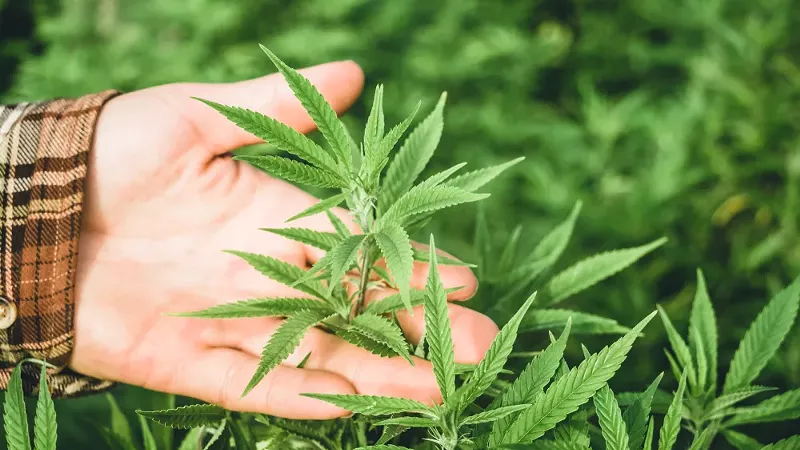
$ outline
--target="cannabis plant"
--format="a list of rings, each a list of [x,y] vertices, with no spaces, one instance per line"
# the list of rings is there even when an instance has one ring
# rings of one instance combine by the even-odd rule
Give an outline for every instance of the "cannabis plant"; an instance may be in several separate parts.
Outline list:
[[[709,448],[713,440],[721,433],[730,444],[741,450],[758,448],[783,449],[800,449],[800,435],[765,447],[735,428],[742,425],[794,420],[800,419],[800,388],[766,398],[757,403],[744,406],[740,405],[752,397],[770,395],[774,388],[753,384],[760,373],[777,352],[782,342],[792,328],[800,306],[800,277],[773,297],[752,323],[739,344],[723,382],[719,382],[718,333],[715,312],[708,293],[703,273],[697,272],[697,288],[690,315],[688,343],[679,334],[662,308],[658,308],[671,345],[667,355],[674,375],[681,380],[661,432],[662,440],[666,439],[664,429],[669,429],[667,436],[673,444],[681,425],[692,435],[692,449],[702,450]]]
[[[475,260],[478,278],[481,282],[482,292],[479,299],[486,301],[474,306],[480,310],[486,310],[496,321],[505,322],[516,308],[517,299],[526,292],[538,291],[539,295],[520,325],[520,331],[524,332],[559,329],[564,327],[568,319],[572,319],[572,333],[577,334],[623,334],[630,330],[613,319],[592,314],[558,307],[561,302],[618,273],[666,242],[664,238],[639,246],[600,253],[576,262],[560,272],[553,273],[553,269],[567,247],[582,207],[580,200],[575,205],[567,218],[552,229],[533,246],[522,244],[523,227],[519,226],[514,229],[504,243],[492,241],[484,213],[479,214],[475,234]]]
[[[3,408],[3,417],[6,440],[8,450],[32,450],[32,442],[34,450],[55,450],[57,441],[57,428],[55,408],[51,398],[47,382],[47,364],[37,361],[41,366],[39,390],[34,423],[34,435],[31,441],[22,380],[23,365],[35,360],[25,360],[18,364],[13,371],[7,386]]]

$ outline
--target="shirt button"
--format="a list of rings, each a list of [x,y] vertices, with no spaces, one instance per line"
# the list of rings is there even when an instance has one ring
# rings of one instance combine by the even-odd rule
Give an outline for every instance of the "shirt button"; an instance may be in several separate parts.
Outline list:
[[[15,321],[17,317],[17,311],[15,305],[9,301],[4,297],[0,296],[0,329],[3,330],[7,329],[12,326]]]

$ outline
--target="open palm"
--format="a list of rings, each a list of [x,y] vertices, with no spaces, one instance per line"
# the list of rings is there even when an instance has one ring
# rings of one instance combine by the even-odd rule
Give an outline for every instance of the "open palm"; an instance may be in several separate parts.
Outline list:
[[[83,374],[197,398],[235,410],[259,412],[290,418],[322,419],[342,416],[348,412],[298,394],[308,392],[377,394],[408,397],[428,402],[441,398],[429,364],[420,360],[413,366],[401,358],[381,358],[320,330],[311,329],[296,352],[245,397],[239,396],[257,367],[261,349],[281,321],[276,319],[200,320],[163,316],[167,312],[188,311],[252,297],[299,296],[298,292],[262,276],[240,259],[222,251],[232,249],[269,255],[306,268],[322,257],[318,250],[262,231],[258,228],[283,226],[286,219],[318,201],[300,189],[228,157],[231,150],[257,142],[256,138],[238,128],[192,96],[257,110],[306,133],[314,128],[312,122],[279,74],[232,84],[172,84],[121,95],[105,105],[98,122],[86,190],[84,221],[81,231],[76,302],[75,346],[70,367]],[[363,74],[353,62],[336,62],[302,70],[338,113],[347,109],[357,98],[363,86]],[[478,362],[498,330],[490,319],[466,308],[450,304],[456,359],[460,362]],[[477,282],[467,268],[441,267],[441,276],[447,287],[466,286],[450,295],[450,300],[463,300],[473,295]],[[422,314],[398,314],[402,327],[412,341],[419,339],[423,326]],[[331,227],[323,215],[300,219],[298,226],[326,230]],[[412,283],[422,288],[427,272],[426,265],[416,264]],[[303,369],[295,367],[307,353],[312,353]]]

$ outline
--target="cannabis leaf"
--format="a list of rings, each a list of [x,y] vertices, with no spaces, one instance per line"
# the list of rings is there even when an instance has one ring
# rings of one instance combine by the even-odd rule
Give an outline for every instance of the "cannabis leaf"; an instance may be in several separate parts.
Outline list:
[[[709,387],[715,389],[717,382],[717,353],[718,343],[715,312],[711,303],[702,271],[698,269],[697,274],[697,287],[690,316],[689,335],[689,345],[697,365],[697,380],[700,392]]]
[[[342,193],[330,197],[326,199],[321,200],[312,206],[289,218],[286,222],[290,222],[302,218],[317,214],[321,212],[324,212],[338,205],[346,199],[346,194]]]
[[[504,325],[491,344],[484,357],[478,364],[468,381],[455,393],[458,397],[459,410],[460,412],[487,390],[495,380],[505,364],[507,359],[513,348],[520,323],[536,297],[534,292],[525,302],[509,322]]]
[[[22,383],[22,365],[20,362],[14,369],[7,385],[7,391],[5,396],[3,412],[4,426],[8,450],[31,450],[30,437],[28,433],[28,421]]]
[[[521,331],[531,331],[544,330],[556,328],[563,328],[569,319],[572,321],[573,332],[577,334],[622,334],[627,333],[630,329],[619,324],[617,321],[592,314],[569,310],[559,309],[532,309],[523,320],[520,326]]]
[[[277,329],[263,349],[258,367],[244,391],[242,396],[246,395],[274,368],[289,356],[297,347],[308,329],[331,316],[330,311],[308,310],[294,315],[285,320]]]
[[[405,231],[399,225],[392,223],[388,223],[379,229],[374,236],[377,243],[381,251],[385,258],[387,266],[393,275],[395,282],[399,289],[401,298],[408,311],[411,312],[412,308],[410,296],[410,287],[413,265],[413,257],[409,238]]]
[[[730,412],[728,408],[746,399],[764,392],[775,390],[776,388],[760,386],[747,386],[720,396],[718,397],[712,402],[705,415],[707,419],[711,419],[718,418],[725,415]]]
[[[377,179],[380,173],[388,162],[388,156],[402,135],[408,128],[419,110],[420,104],[418,103],[410,115],[399,124],[392,128],[378,143],[374,150],[366,153],[366,161],[364,168],[366,172],[366,176],[371,179]]]
[[[800,435],[796,435],[771,444],[767,445],[762,448],[762,450],[795,450],[800,448]]]
[[[394,294],[384,298],[371,301],[365,308],[364,312],[378,315],[383,314],[390,313],[405,307],[400,294]],[[422,305],[425,298],[425,291],[416,289],[411,289],[409,294],[410,298],[410,305],[415,306]]]
[[[461,421],[461,425],[467,425],[497,421],[529,407],[531,405],[525,404],[521,404],[519,405],[515,405],[499,407],[494,409],[487,410],[464,418]]]
[[[338,394],[304,393],[303,396],[324,401],[355,413],[367,415],[388,415],[410,413],[432,414],[431,408],[420,402],[413,400],[404,398],[349,394]]]
[[[677,357],[680,364],[678,367],[682,370],[686,370],[689,384],[693,386],[696,384],[696,373],[693,362],[691,352],[689,347],[677,331],[666,313],[660,305],[656,305],[667,333],[671,346]]]
[[[380,211],[387,211],[401,195],[409,190],[429,161],[439,143],[443,127],[443,110],[447,95],[443,93],[433,111],[410,134],[395,156],[388,168],[379,197],[378,206]]]
[[[383,103],[383,85],[380,84],[376,86],[372,107],[366,125],[364,136],[365,153],[368,154],[375,152],[377,145],[384,133],[385,123]]]
[[[556,381],[545,391],[544,395],[537,398],[532,407],[522,412],[507,430],[501,430],[502,437],[499,443],[518,443],[531,442],[541,436],[591,398],[593,394],[610,379],[624,361],[638,335],[656,313],[652,312],[624,336],[610,346],[584,360],[579,366],[570,370]]]
[[[530,362],[511,385],[499,399],[499,404],[503,406],[533,403],[536,398],[543,394],[543,389],[554,375],[562,358],[571,329],[571,320],[568,319],[563,331],[558,339],[550,344],[545,350]],[[490,444],[499,444],[504,431],[510,426],[511,420],[507,418],[500,420],[494,424],[490,437]]]
[[[330,275],[330,281],[328,285],[328,296],[333,290],[343,277],[350,267],[353,262],[355,261],[362,244],[366,238],[366,235],[353,235],[344,239],[323,257],[324,262],[320,265],[329,267]]]
[[[260,113],[237,107],[224,105],[208,100],[195,98],[218,111],[229,120],[244,130],[267,142],[304,160],[333,176],[342,176],[336,163],[329,154],[308,137],[292,128],[274,119]]]
[[[297,297],[299,298],[257,298],[217,305],[202,310],[167,314],[171,316],[201,318],[221,319],[234,318],[277,317],[291,316],[300,312],[312,310],[331,313],[333,312],[327,304],[315,299]]]
[[[761,402],[753,406],[736,409],[734,415],[726,424],[727,426],[778,421],[785,420],[792,420],[800,418],[800,389],[794,389],[768,399]]]
[[[546,295],[540,305],[544,307],[554,304],[587,288],[613,275],[629,266],[642,257],[665,243],[667,238],[662,238],[648,244],[636,247],[611,251],[599,254],[583,260],[577,263],[556,275],[549,281],[546,287]]]
[[[201,405],[193,405],[183,406],[171,409],[150,411],[136,410],[137,414],[142,416],[162,425],[172,428],[188,429],[197,427],[214,425],[225,418],[227,414],[224,409],[215,405],[203,404]]]
[[[623,420],[622,413],[612,391],[607,384],[597,391],[594,398],[595,407],[600,427],[608,450],[628,450],[629,446],[629,438],[625,423]]]
[[[253,267],[264,275],[274,280],[283,284],[297,289],[308,294],[323,300],[327,298],[326,291],[326,287],[318,281],[309,279],[305,280],[301,283],[295,285],[296,281],[304,279],[307,275],[307,272],[299,267],[289,263],[268,256],[245,252],[228,250],[228,253],[235,255],[245,260]]]
[[[623,415],[623,419],[627,428],[628,432],[630,448],[635,449],[641,448],[648,426],[652,402],[663,375],[662,371],[643,393],[637,396],[635,401],[626,409]]]
[[[269,173],[274,176],[282,178],[295,183],[325,188],[347,188],[349,183],[338,175],[286,158],[275,156],[241,155],[233,157],[233,159],[246,162]]]
[[[758,375],[772,357],[791,328],[800,306],[800,276],[792,284],[778,293],[759,314],[746,333],[733,357],[730,368],[725,380],[724,392],[728,392],[750,384]]]
[[[314,230],[302,228],[262,228],[262,230],[285,237],[286,238],[312,246],[325,251],[329,251],[342,241],[338,234],[327,232],[322,232]]]
[[[425,329],[434,373],[445,403],[452,406],[455,389],[455,376],[454,372],[455,364],[453,344],[445,290],[438,273],[438,267],[435,242],[432,234],[430,240],[429,270],[425,293],[424,307]]]
[[[364,313],[355,317],[349,326],[354,329],[373,340],[382,344],[391,349],[394,354],[401,356],[413,365],[409,350],[401,329],[395,323],[377,315]]]
[[[55,450],[57,442],[57,425],[55,408],[48,388],[46,364],[42,364],[40,379],[39,392],[34,423],[34,446],[35,450]]]
[[[723,434],[726,439],[731,445],[739,450],[760,450],[765,446],[749,436],[732,430],[724,430]]]
[[[525,159],[524,157],[519,157],[510,161],[497,165],[479,169],[458,176],[444,183],[449,186],[457,187],[469,192],[473,192],[487,184],[502,173]]]
[[[380,217],[378,227],[379,229],[390,224],[403,223],[405,218],[426,212],[430,212],[464,203],[472,202],[487,198],[489,194],[473,194],[459,188],[440,185],[432,186],[418,185],[402,196]]]
[[[424,428],[435,427],[438,422],[430,418],[422,417],[395,417],[393,418],[386,419],[373,423],[377,426],[386,426],[399,425],[410,428]]]
[[[348,171],[352,168],[352,156],[350,145],[344,125],[338,118],[336,113],[310,81],[282,61],[268,49],[260,44],[261,49],[265,52],[285,78],[289,86],[308,113],[333,150],[338,162]]]
[[[687,373],[685,370],[681,377],[678,388],[671,404],[664,419],[664,423],[660,431],[658,450],[671,450],[676,442],[680,429],[680,425],[682,414],[684,393],[686,388],[687,378]]]

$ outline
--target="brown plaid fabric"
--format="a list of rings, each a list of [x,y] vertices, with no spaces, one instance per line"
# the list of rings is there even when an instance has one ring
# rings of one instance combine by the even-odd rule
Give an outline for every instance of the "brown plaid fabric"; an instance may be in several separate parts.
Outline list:
[[[107,91],[74,99],[59,99],[47,102],[0,106],[0,200],[3,206],[0,221],[0,294],[16,308],[17,317],[11,326],[0,332],[0,388],[5,389],[13,368],[22,360],[32,358],[47,361],[58,368],[49,379],[54,396],[67,397],[108,388],[112,383],[80,376],[66,368],[73,345],[74,288],[85,176],[94,127],[100,109],[117,91]],[[34,365],[25,364],[24,390],[30,394],[37,390],[38,372]]]

